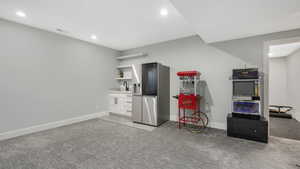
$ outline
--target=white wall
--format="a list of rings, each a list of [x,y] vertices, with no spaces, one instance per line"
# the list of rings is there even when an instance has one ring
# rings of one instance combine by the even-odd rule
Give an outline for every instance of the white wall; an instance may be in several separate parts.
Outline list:
[[[197,36],[192,37],[190,37],[148,46],[135,49],[124,52],[126,54],[138,52],[145,52],[149,54],[149,56],[141,58],[129,59],[121,62],[120,64],[129,64],[151,62],[159,62],[170,67],[171,81],[171,93],[170,97],[171,101],[170,107],[172,119],[176,119],[178,110],[177,109],[177,101],[171,97],[178,94],[179,81],[176,72],[180,71],[197,70],[202,73],[201,79],[206,82],[206,86],[203,87],[202,96],[205,96],[205,103],[201,106],[205,106],[205,111],[209,113],[210,123],[213,127],[226,129],[226,115],[231,112],[232,83],[229,79],[233,68],[245,67],[246,62],[225,52],[206,44]]]
[[[175,95],[177,93],[178,83],[175,73],[178,71],[196,69],[202,72],[204,80],[206,80],[208,87],[205,93],[212,97],[208,97],[209,106],[205,106],[210,113],[212,124],[218,128],[225,128],[226,124],[226,114],[231,111],[231,84],[228,79],[233,68],[239,68],[244,66],[244,64],[253,65],[249,67],[259,67],[264,73],[265,78],[264,91],[265,97],[263,98],[264,102],[265,111],[268,111],[268,93],[269,89],[268,80],[269,79],[268,58],[265,57],[267,52],[265,44],[270,41],[295,37],[300,36],[300,29],[296,29],[294,30],[274,33],[246,38],[221,42],[206,44],[197,36],[190,37],[162,43],[147,46],[125,51],[123,53],[145,52],[149,53],[150,57],[135,59],[131,59],[120,63],[122,64],[139,63],[143,62],[156,61],[161,62],[171,67],[171,95]],[[177,111],[176,106],[177,106],[176,101],[171,98],[171,115],[176,116]],[[268,119],[267,112],[263,115]]]
[[[288,39],[298,37],[300,36],[300,29],[292,30],[261,35],[233,40],[213,43],[211,45],[233,56],[239,57],[248,63],[252,64],[257,65],[264,74],[264,83],[263,88],[264,94],[262,103],[264,107],[264,115],[266,119],[269,119],[268,115],[269,115],[268,111],[269,99],[268,94],[269,96],[269,62],[268,49],[271,42],[284,39]]]
[[[115,81],[113,77],[117,63],[114,57],[120,53],[108,48],[97,46],[84,42],[41,30],[10,22],[0,19],[0,102],[0,133],[4,132],[52,122],[103,111],[107,110],[108,106],[108,89],[115,85]]]
[[[114,57],[120,53],[108,48],[97,46],[81,41],[10,22],[0,19],[0,100],[0,133],[13,130],[65,119],[101,111],[107,110],[107,99],[108,89],[116,85],[114,78],[117,62]],[[237,68],[247,63],[263,66],[263,46],[266,41],[300,36],[300,29],[289,31],[211,44],[206,44],[197,36],[148,46],[126,51],[128,53],[137,51],[148,52],[150,56],[142,59],[131,59],[123,63],[158,61],[170,66],[172,73],[171,95],[176,95],[178,86],[178,80],[175,74],[178,71],[196,69],[203,73],[202,78],[208,83],[204,93],[206,100],[206,111],[210,113],[212,124],[217,127],[222,128],[226,125],[226,115],[231,109],[231,83],[228,79],[232,68]],[[171,109],[173,117],[176,116],[176,101],[171,98]]]
[[[281,57],[279,58],[273,58],[269,59],[269,103],[272,105],[287,105],[287,79],[287,64],[286,57]]]
[[[287,69],[288,75],[287,73],[287,78],[288,84],[287,82],[288,92],[288,103],[292,106],[294,107],[293,116],[295,118],[299,121],[300,121],[300,50],[298,50],[298,51],[287,57]]]

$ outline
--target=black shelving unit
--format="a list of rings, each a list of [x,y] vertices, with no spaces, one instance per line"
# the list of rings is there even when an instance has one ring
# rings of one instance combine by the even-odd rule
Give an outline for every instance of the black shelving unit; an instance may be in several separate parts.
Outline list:
[[[256,141],[262,142],[264,143],[268,143],[268,121],[263,117],[261,115],[259,119],[255,119],[239,117],[234,116],[233,117],[231,113],[227,115],[227,136],[234,137]]]

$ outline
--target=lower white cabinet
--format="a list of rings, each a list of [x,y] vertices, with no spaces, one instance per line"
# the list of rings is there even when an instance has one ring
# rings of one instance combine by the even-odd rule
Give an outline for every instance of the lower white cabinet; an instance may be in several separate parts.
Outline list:
[[[122,115],[131,116],[132,108],[132,95],[130,94],[110,94],[109,97],[109,106],[110,112],[115,113]]]
[[[120,103],[120,99],[118,94],[110,94],[109,97],[109,110],[110,112],[114,112],[115,113],[120,111],[120,105],[119,107]]]

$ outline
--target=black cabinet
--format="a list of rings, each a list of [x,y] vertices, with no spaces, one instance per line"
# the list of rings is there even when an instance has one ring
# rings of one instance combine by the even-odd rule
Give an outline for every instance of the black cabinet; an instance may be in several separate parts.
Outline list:
[[[227,135],[232,137],[236,137],[246,139],[263,142],[266,143],[268,142],[268,122],[265,118],[261,117],[258,119],[254,119],[237,117],[233,117],[232,114],[228,114],[227,119]]]

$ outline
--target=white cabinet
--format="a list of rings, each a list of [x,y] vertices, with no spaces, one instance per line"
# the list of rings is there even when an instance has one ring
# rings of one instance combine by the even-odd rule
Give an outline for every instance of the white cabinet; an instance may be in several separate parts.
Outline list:
[[[132,108],[132,94],[110,94],[109,97],[109,106],[110,112],[122,115],[131,116]]]
[[[131,116],[132,112],[132,95],[127,94],[125,95],[124,96],[122,100],[122,109],[121,107],[122,113],[123,111],[125,115],[130,116]]]
[[[115,113],[120,112],[120,98],[118,94],[110,94],[109,97],[109,108],[110,110],[108,111]]]

